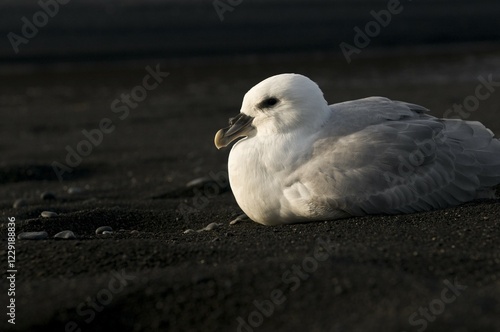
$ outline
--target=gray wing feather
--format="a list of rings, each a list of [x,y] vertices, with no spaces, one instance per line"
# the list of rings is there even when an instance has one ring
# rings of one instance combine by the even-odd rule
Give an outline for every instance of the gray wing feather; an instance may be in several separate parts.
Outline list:
[[[308,165],[321,171],[303,180],[303,184],[311,191],[316,192],[323,202],[314,205],[326,204],[332,209],[341,210],[353,215],[380,213],[404,213],[422,211],[454,205],[474,199],[480,190],[500,183],[500,140],[493,138],[493,133],[478,122],[438,119],[424,113],[428,110],[422,106],[376,97],[332,105],[332,119],[325,127],[314,147],[312,159]]]

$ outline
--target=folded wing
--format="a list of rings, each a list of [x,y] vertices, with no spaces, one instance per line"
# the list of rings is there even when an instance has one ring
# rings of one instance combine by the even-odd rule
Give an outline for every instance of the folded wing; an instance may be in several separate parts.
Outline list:
[[[300,173],[310,175],[301,179],[301,184],[308,193],[308,204],[311,210],[319,208],[344,211],[350,215],[407,213],[451,206],[474,199],[479,191],[500,183],[500,141],[494,138],[492,132],[478,122],[438,119],[425,114],[426,109],[420,106],[377,97],[332,105],[332,120],[327,123],[314,146],[312,160],[303,166],[311,169],[311,173],[301,168]]]

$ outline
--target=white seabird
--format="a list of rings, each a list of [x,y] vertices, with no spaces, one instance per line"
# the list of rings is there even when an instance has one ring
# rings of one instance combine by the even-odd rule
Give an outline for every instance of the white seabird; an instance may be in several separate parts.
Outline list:
[[[239,115],[230,120],[230,126],[217,132],[214,145],[220,149],[239,139],[231,150],[228,162],[230,185],[237,202],[246,215],[256,222],[267,225],[326,220],[371,214],[388,214],[409,213],[447,207],[469,201],[485,193],[491,195],[494,191],[490,188],[500,183],[500,141],[493,137],[493,133],[480,123],[455,119],[439,119],[425,113],[429,110],[421,106],[380,97],[372,97],[328,105],[318,85],[305,76],[294,74],[284,74],[271,77],[259,83],[245,94]]]

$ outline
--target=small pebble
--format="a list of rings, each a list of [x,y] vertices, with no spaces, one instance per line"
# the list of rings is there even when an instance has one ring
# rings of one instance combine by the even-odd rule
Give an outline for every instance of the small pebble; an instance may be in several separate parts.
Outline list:
[[[41,217],[47,218],[51,218],[56,216],[59,215],[55,212],[49,211],[44,211],[42,212],[41,213]]]
[[[188,188],[201,187],[207,183],[214,182],[211,178],[207,177],[201,177],[192,180],[186,184],[187,189]]]
[[[18,199],[14,201],[13,206],[13,207],[17,209],[22,207],[27,206],[27,201],[23,199]]]
[[[211,223],[205,227],[206,232],[207,231],[210,231],[219,227],[223,225],[221,223],[217,223],[213,222],[214,223]]]
[[[113,231],[111,227],[109,226],[102,226],[98,228],[97,228],[95,232],[98,235],[103,234],[103,232],[108,231],[106,232],[111,232]]]
[[[59,239],[76,239],[76,238],[75,234],[72,231],[68,230],[64,230],[66,231],[62,231],[54,235],[54,238]]]
[[[250,220],[248,216],[245,215],[247,214],[244,214],[237,216],[235,219],[231,220],[229,224],[232,225],[234,225],[244,221],[248,221]]]
[[[70,194],[80,194],[84,192],[85,190],[83,188],[79,187],[70,187],[67,189],[67,193]]]
[[[38,240],[47,239],[48,237],[48,233],[44,231],[40,231],[42,232],[23,232],[18,234],[17,238],[21,240]]]
[[[211,231],[223,225],[220,223],[212,222],[214,223],[211,223],[204,228],[203,228],[199,230],[198,231],[198,232],[207,231]]]
[[[42,192],[40,196],[42,200],[55,200],[56,198],[55,194],[51,192],[47,191],[46,192]]]
[[[108,235],[113,234],[113,231],[104,231],[100,234],[104,235]]]
[[[130,231],[130,234],[137,234],[141,233],[137,230],[134,230]]]

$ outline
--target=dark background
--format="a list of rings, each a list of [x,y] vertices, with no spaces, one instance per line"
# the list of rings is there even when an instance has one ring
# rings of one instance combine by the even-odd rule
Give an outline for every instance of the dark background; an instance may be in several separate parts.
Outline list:
[[[389,1],[371,0],[322,0],[300,1],[271,0],[236,1],[232,11],[226,11],[221,22],[212,1],[185,0],[171,1],[146,0],[142,1],[118,1],[72,0],[60,6],[58,14],[47,23],[27,45],[21,45],[19,54],[15,54],[6,38],[2,38],[0,49],[0,61],[35,62],[117,60],[159,57],[197,57],[227,55],[309,52],[314,51],[330,51],[339,52],[339,44],[344,41],[352,44],[355,25],[363,29],[366,23],[373,19],[369,12],[386,9]],[[401,13],[393,16],[389,28],[383,28],[379,36],[373,38],[370,49],[388,46],[410,46],[426,44],[498,41],[500,37],[500,23],[497,18],[500,11],[500,2],[493,0],[468,1],[464,0],[402,0],[399,5],[404,9]],[[0,36],[6,36],[10,31],[20,35],[22,25],[21,18],[25,15],[31,22],[33,16],[40,8],[37,1],[15,0],[1,2]]]

